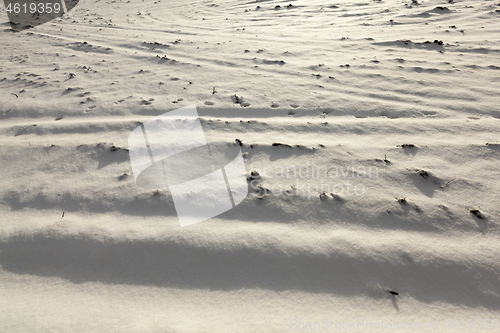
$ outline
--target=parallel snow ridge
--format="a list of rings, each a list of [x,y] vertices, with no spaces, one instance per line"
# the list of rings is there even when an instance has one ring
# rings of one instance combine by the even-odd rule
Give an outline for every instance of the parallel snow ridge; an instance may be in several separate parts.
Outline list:
[[[3,270],[15,273],[66,279],[74,283],[98,282],[106,284],[117,284],[164,287],[186,289],[231,290],[260,288],[275,291],[296,290],[310,293],[329,294],[337,297],[348,296],[366,296],[376,299],[384,298],[386,289],[397,288],[408,296],[424,303],[443,302],[470,307],[481,306],[493,311],[498,311],[497,276],[499,266],[495,256],[499,248],[487,248],[478,244],[479,238],[468,239],[461,237],[442,240],[417,233],[377,232],[357,230],[356,232],[340,231],[335,234],[327,234],[327,230],[305,232],[301,230],[273,228],[257,230],[240,226],[219,232],[218,241],[206,239],[217,235],[206,228],[205,232],[196,231],[186,237],[177,232],[162,238],[110,238],[100,239],[98,234],[72,234],[47,231],[28,235],[11,237],[2,241],[0,258]],[[241,235],[243,230],[246,234],[236,243],[234,237]],[[297,240],[298,232],[303,236]]]
[[[0,252],[0,292],[11,297],[0,305],[0,318],[9,331],[90,331],[215,332],[290,332],[290,319],[318,320],[317,313],[331,312],[348,320],[353,312],[377,319],[435,319],[439,314],[459,318],[494,318],[500,311],[499,267],[499,138],[500,106],[498,20],[500,7],[493,1],[345,1],[327,3],[320,1],[81,1],[75,9],[60,19],[19,34],[8,33],[8,25],[2,25],[0,64]],[[216,145],[239,145],[245,159],[250,194],[239,206],[213,219],[181,229],[169,191],[143,190],[134,184],[126,139],[133,129],[155,116],[196,102],[207,142]],[[103,313],[108,321],[72,326],[66,323],[85,311],[75,304]],[[158,329],[145,329],[136,313],[151,319]],[[111,321],[125,304],[129,309],[123,322]],[[46,309],[60,309],[59,314],[44,318]],[[142,303],[136,303],[137,295],[145,295]]]
[[[236,145],[239,139],[245,157],[250,195],[234,211],[224,214],[225,218],[249,221],[301,221],[306,224],[351,223],[378,227],[417,230],[498,230],[494,221],[499,211],[495,203],[495,184],[483,181],[497,174],[498,148],[488,140],[494,138],[494,126],[489,121],[445,120],[426,120],[418,121],[400,120],[382,121],[342,119],[327,116],[310,122],[303,118],[273,119],[254,119],[242,122],[228,118],[203,118],[202,122],[208,142],[221,146]],[[13,139],[12,143],[0,149],[11,160],[1,168],[6,177],[3,188],[3,205],[9,210],[36,209],[55,209],[68,212],[113,213],[134,216],[176,216],[170,192],[144,190],[135,185],[126,144],[127,135],[137,124],[128,120],[81,122],[63,119],[59,121],[44,121],[36,126],[7,126],[2,129],[4,137]],[[481,206],[486,218],[479,219],[468,211]],[[290,137],[289,132],[301,133]],[[470,160],[483,162],[470,164]],[[250,175],[256,170],[258,177]]]

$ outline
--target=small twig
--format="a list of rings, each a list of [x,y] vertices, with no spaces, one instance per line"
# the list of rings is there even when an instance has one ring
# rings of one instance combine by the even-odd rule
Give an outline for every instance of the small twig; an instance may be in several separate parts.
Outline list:
[[[446,187],[453,181],[457,179],[458,178],[455,178],[449,181],[444,185],[441,186],[442,189]]]
[[[216,89],[217,88],[213,87],[212,96],[210,96],[210,98],[206,101],[210,101],[211,99],[215,94],[216,93],[217,93]]]
[[[1,103],[0,102],[0,106],[1,106],[14,100],[12,99],[5,101]],[[15,93],[11,93],[11,95],[16,96],[14,97],[18,98],[20,97],[16,94]]]

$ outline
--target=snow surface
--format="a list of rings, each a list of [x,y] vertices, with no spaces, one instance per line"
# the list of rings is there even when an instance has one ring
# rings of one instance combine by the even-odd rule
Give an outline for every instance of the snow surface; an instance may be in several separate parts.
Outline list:
[[[445,319],[500,319],[499,203],[500,109],[500,5],[497,0],[411,1],[314,0],[280,1],[81,0],[77,7],[62,18],[20,33],[11,33],[5,9],[1,8],[0,57],[0,332],[295,332],[293,323],[332,321],[423,322],[423,329],[401,329],[397,332],[482,331],[479,327],[446,329]],[[127,149],[127,136],[140,124],[165,112],[196,103],[208,142],[236,145],[241,139],[251,193],[238,207],[210,220],[181,229],[169,191],[144,190],[135,184]],[[439,320],[439,330],[428,328],[428,322]],[[353,331],[372,331],[363,325]]]

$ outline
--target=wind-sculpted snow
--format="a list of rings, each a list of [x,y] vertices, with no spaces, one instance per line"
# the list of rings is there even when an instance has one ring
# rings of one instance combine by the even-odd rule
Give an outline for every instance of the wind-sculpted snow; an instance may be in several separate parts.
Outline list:
[[[14,34],[1,7],[0,100],[0,327],[7,332],[296,332],[292,323],[334,321],[418,322],[440,321],[439,332],[470,332],[469,328],[446,329],[446,319],[469,320],[498,319],[500,299],[499,262],[499,146],[500,104],[498,23],[500,7],[495,1],[288,1],[171,1],[81,0],[69,13],[48,22]],[[135,184],[128,141],[130,133],[157,116],[195,103],[211,159],[227,147],[242,151],[249,194],[240,204],[214,218],[181,229],[170,188],[141,188]],[[179,155],[179,166],[193,163],[186,155]],[[214,170],[226,164],[223,159],[211,162]]]

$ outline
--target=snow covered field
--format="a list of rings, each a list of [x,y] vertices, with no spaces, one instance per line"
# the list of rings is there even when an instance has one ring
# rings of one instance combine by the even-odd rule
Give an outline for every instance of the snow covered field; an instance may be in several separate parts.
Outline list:
[[[4,7],[0,9],[0,277],[0,332],[278,332],[347,330],[345,322],[356,332],[387,331],[408,332],[449,332],[499,331],[500,309],[500,161],[500,4],[498,0],[412,1],[313,0],[281,1],[83,0],[65,16],[27,31],[12,33]],[[144,190],[135,184],[127,148],[127,136],[140,124],[163,113],[196,103],[207,142],[234,145],[241,141],[251,192],[239,206],[215,218],[181,229],[169,191]]]

